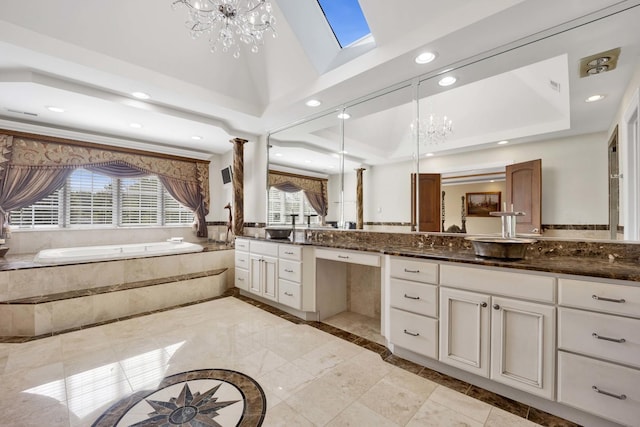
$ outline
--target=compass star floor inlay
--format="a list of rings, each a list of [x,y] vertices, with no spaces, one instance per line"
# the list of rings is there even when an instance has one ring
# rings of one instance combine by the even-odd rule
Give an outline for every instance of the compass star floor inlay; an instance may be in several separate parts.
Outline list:
[[[129,426],[142,427],[169,427],[173,426],[210,427],[242,426],[246,427],[261,426],[266,410],[266,400],[263,390],[256,381],[246,375],[236,371],[221,369],[186,371],[165,378],[156,390],[139,392],[121,400],[109,408],[92,426],[97,427]]]

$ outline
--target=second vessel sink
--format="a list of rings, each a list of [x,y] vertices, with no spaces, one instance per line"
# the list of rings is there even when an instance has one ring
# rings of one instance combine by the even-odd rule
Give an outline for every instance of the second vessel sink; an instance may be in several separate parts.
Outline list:
[[[527,246],[537,241],[535,239],[517,238],[483,237],[468,237],[465,239],[472,242],[476,255],[487,257],[506,259],[521,259],[525,257]]]

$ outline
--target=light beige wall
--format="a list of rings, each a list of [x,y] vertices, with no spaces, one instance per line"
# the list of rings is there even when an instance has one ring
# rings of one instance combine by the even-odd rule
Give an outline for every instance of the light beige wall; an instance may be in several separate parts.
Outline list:
[[[500,192],[503,201],[505,196],[505,181],[493,182],[469,184],[446,185],[441,188],[445,193],[445,230],[452,225],[462,226],[461,222],[462,204],[461,196],[466,196],[466,193],[489,192]],[[497,217],[466,217],[466,229],[468,234],[496,234],[501,232],[501,220]]]
[[[455,170],[473,169],[479,165],[511,164],[542,158],[542,224],[608,224],[607,134],[602,132],[584,135],[524,144],[507,145],[485,150],[434,157],[422,160],[420,166],[420,173],[432,173]]]

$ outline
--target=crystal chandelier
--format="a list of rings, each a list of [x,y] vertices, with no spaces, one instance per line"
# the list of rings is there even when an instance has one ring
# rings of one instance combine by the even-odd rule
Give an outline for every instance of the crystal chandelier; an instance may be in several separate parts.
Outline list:
[[[240,57],[240,42],[248,45],[253,53],[258,52],[259,46],[263,44],[265,33],[270,31],[275,38],[276,36],[274,25],[276,20],[272,13],[272,4],[264,0],[174,0],[172,5],[174,9],[184,5],[188,12],[188,20],[185,25],[190,31],[193,38],[197,38],[205,34],[209,36],[211,51],[215,52],[220,45],[223,52],[232,51],[234,58]]]
[[[444,141],[452,132],[452,127],[453,121],[445,116],[441,118],[431,113],[428,120],[414,120],[410,125],[413,137],[417,136],[420,142],[424,142],[432,144],[437,144]]]

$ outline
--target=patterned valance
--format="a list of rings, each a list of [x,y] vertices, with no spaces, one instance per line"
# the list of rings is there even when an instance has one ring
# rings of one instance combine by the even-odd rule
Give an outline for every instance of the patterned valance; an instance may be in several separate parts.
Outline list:
[[[193,210],[198,222],[197,229],[199,237],[206,237],[207,233],[205,217],[209,210],[209,162],[200,160],[161,155],[143,151],[114,148],[100,145],[28,134],[17,133],[13,135],[0,133],[0,221],[4,222],[4,217],[7,212],[34,203],[34,199],[44,197],[40,192],[53,191],[60,186],[66,174],[77,168],[86,168],[99,171],[111,176],[138,176],[142,173],[158,176],[171,195],[181,203]],[[37,181],[38,188],[33,188]]]
[[[13,138],[13,155],[11,164],[17,166],[67,166],[75,168],[85,165],[105,165],[116,162],[122,162],[131,165],[151,174],[178,179],[185,181],[197,181],[197,163],[174,159],[153,157],[130,153],[106,150],[101,148],[94,148],[49,142],[23,138]]]
[[[306,176],[271,170],[268,172],[268,183],[269,187],[277,186],[281,184],[293,184],[301,190],[316,193],[321,193],[326,190],[326,186],[328,181],[327,179]]]

